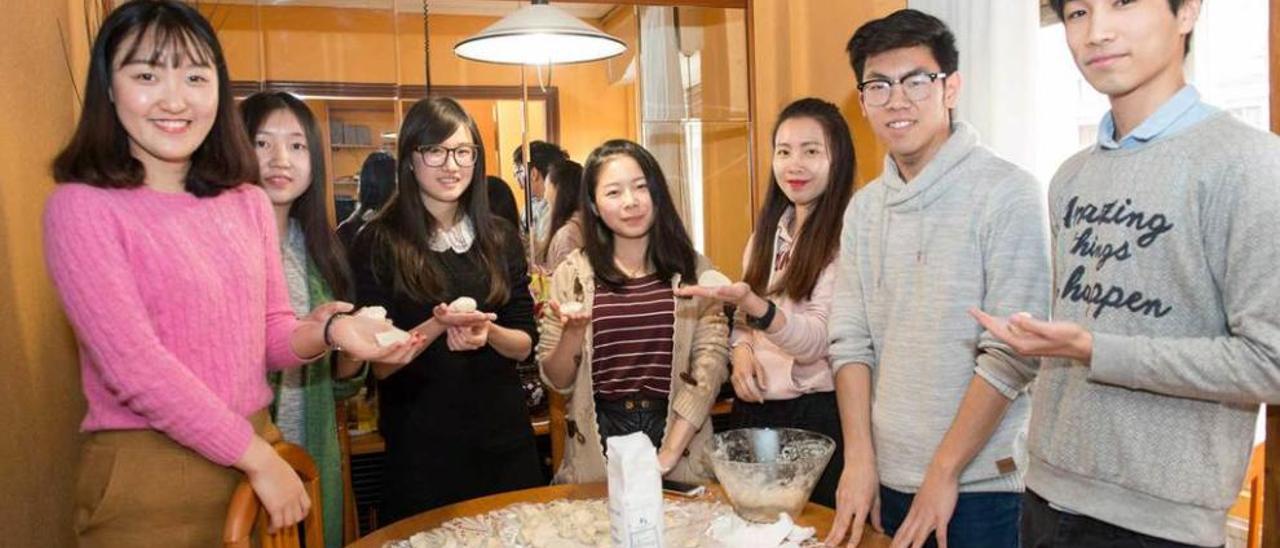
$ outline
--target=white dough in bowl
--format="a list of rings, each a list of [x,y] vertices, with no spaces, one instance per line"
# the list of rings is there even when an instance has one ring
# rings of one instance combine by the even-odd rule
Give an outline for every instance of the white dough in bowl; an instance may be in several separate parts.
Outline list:
[[[561,314],[576,314],[581,312],[585,309],[582,303],[574,301],[561,304],[559,307]]]

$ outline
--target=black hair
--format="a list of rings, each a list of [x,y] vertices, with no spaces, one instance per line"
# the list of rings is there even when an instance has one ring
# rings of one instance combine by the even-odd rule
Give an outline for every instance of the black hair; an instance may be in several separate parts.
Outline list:
[[[1050,7],[1061,21],[1065,21],[1065,14],[1064,9],[1065,5],[1068,0],[1049,0]],[[1169,6],[1172,12],[1176,15],[1186,0],[1168,0]],[[1184,45],[1184,58],[1188,55],[1191,49],[1193,31],[1187,35]]]
[[[617,139],[605,142],[591,153],[584,166],[579,203],[589,205],[583,213],[584,251],[590,263],[597,281],[615,290],[627,282],[627,278],[616,265],[614,259],[614,234],[600,217],[595,205],[595,192],[602,167],[619,156],[628,156],[638,164],[645,177],[653,208],[653,224],[649,231],[646,259],[654,268],[660,279],[668,280],[678,273],[687,281],[696,281],[697,254],[671,197],[668,185],[658,162],[643,146],[628,140]]]
[[[954,35],[940,19],[920,11],[912,9],[901,9],[883,18],[870,21],[858,28],[848,42],[846,49],[857,80],[861,83],[866,61],[871,56],[893,50],[921,46],[928,46],[942,73],[951,74],[958,70],[959,56]]]
[[[92,46],[83,106],[74,135],[53,162],[53,177],[60,183],[77,182],[103,188],[131,188],[143,185],[146,177],[145,166],[130,152],[130,139],[116,112],[111,96],[115,59],[123,47],[125,60],[132,59],[149,35],[156,47],[144,61],[154,66],[178,66],[182,60],[193,65],[214,67],[217,78],[218,104],[214,121],[208,134],[192,154],[184,183],[185,190],[199,197],[210,197],[246,182],[256,182],[258,178],[256,159],[234,105],[226,61],[214,31],[205,18],[187,4],[172,0],[137,0],[125,3],[111,12],[102,24]]]
[[[512,226],[520,227],[520,219],[513,191],[505,181],[499,177],[491,175],[487,177],[488,183],[488,195],[490,208],[493,214],[510,222]]]
[[[360,171],[358,198],[361,212],[380,209],[393,193],[395,188],[396,162],[394,157],[383,151],[372,152],[364,161]]]
[[[546,177],[552,164],[558,160],[569,159],[566,151],[554,144],[539,140],[529,142],[531,168],[538,170],[539,174]],[[513,163],[518,166],[523,163],[523,147],[517,147],[512,153]]]
[[[853,193],[856,160],[849,127],[836,105],[816,98],[804,98],[791,103],[780,113],[773,130],[774,141],[783,122],[798,118],[812,119],[822,127],[826,140],[830,165],[826,190],[816,201],[803,225],[795,228],[790,261],[784,276],[769,287],[769,277],[773,268],[774,236],[782,216],[793,204],[781,189],[774,171],[770,169],[770,184],[756,226],[744,279],[758,296],[784,294],[796,301],[809,299],[822,273],[832,261],[839,250],[844,211]]]
[[[476,238],[470,252],[489,277],[489,293],[483,302],[495,306],[506,302],[510,294],[503,249],[508,243],[489,206],[482,137],[474,120],[456,100],[446,97],[430,97],[416,102],[406,114],[399,131],[397,185],[390,200],[361,232],[361,238],[368,236],[377,252],[373,253],[375,264],[374,273],[391,271],[393,288],[422,303],[444,301],[449,282],[440,265],[429,257],[429,242],[440,223],[427,212],[420,196],[419,185],[413,169],[413,158],[419,146],[443,143],[460,128],[466,128],[479,149],[468,186],[459,199],[458,212],[467,214],[474,226]]]
[[[239,107],[250,139],[256,139],[257,131],[272,113],[285,110],[295,117],[303,130],[308,150],[311,180],[308,187],[290,206],[288,215],[299,222],[304,237],[307,254],[329,287],[335,299],[348,301],[352,295],[351,275],[345,253],[330,221],[326,204],[328,198],[326,169],[324,161],[324,143],[319,126],[311,110],[301,99],[284,92],[259,92],[244,100]]]

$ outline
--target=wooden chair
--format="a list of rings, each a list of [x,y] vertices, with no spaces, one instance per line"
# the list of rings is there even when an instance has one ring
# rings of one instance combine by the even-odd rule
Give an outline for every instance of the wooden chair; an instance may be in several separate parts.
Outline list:
[[[1265,444],[1260,443],[1253,450],[1247,470],[1245,481],[1249,494],[1249,522],[1246,544],[1247,548],[1260,548],[1262,538],[1264,482]]]
[[[241,481],[233,494],[229,508],[223,538],[225,548],[249,548],[255,544],[250,540],[257,528],[257,546],[263,548],[292,548],[301,546],[298,527],[290,527],[272,534],[267,533],[268,517],[247,479]],[[311,501],[310,511],[301,525],[305,529],[306,547],[324,547],[322,503],[318,470],[311,457],[299,446],[285,442],[278,442],[272,445],[284,460],[297,472]]]
[[[567,432],[566,409],[566,402],[565,397],[553,390],[548,386],[544,386],[545,392],[548,396],[548,408],[549,420],[548,429],[551,447],[551,472],[553,476],[559,469],[560,463],[563,458]]]
[[[336,410],[341,460],[341,473],[343,481],[343,545],[352,544],[357,538],[357,513],[353,485],[351,463],[351,443],[349,431],[347,427],[350,399],[336,402]]]

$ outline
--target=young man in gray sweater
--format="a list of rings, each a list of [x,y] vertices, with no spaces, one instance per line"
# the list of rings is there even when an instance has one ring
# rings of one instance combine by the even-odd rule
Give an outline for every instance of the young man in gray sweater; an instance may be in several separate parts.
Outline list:
[[[1053,0],[1052,6],[1065,23],[1068,45],[1081,72],[1093,87],[1109,97],[1111,109],[1100,124],[1099,143],[1066,161],[1052,180],[1050,197],[1055,273],[1052,322],[1035,315],[974,312],[981,323],[1023,355],[1044,357],[1033,396],[1022,532],[1025,547],[1223,545],[1227,513],[1242,485],[1261,402],[1280,403],[1280,285],[1279,281],[1280,140],[1205,104],[1184,80],[1183,61],[1200,7],[1200,0],[1145,0],[1121,3],[1110,0]]]
[[[1048,221],[1041,185],[1029,174],[981,146],[974,128],[950,116],[962,87],[953,35],[940,20],[915,10],[902,10],[858,28],[847,49],[859,86],[862,108],[879,140],[889,149],[882,174],[855,195],[845,215],[831,328],[831,354],[846,445],[846,462],[837,497],[837,516],[828,543],[840,542],[849,529],[856,544],[866,520],[895,537],[895,546],[933,545],[934,534],[943,546],[1016,547],[1024,460],[1016,449],[1026,427],[1029,405],[1023,394],[1035,371],[1035,360],[1016,357],[1010,349],[974,324],[967,311],[977,306],[1012,313],[1024,310],[1047,312],[1049,305]]]

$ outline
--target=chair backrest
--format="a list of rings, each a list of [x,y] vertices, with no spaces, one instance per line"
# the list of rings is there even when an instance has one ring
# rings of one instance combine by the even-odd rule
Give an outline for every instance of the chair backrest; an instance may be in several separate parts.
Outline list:
[[[225,548],[249,548],[253,545],[251,538],[257,529],[258,546],[262,548],[290,548],[301,547],[298,527],[290,527],[268,535],[266,525],[269,520],[249,482],[246,478],[240,482],[233,494],[228,510],[223,539]],[[307,547],[324,547],[320,478],[316,465],[304,449],[291,443],[278,442],[272,445],[281,457],[297,472],[311,501],[310,512],[301,524],[305,532]]]
[[[548,430],[551,446],[551,472],[553,476],[557,471],[563,458],[567,432],[566,415],[566,402],[564,396],[547,386],[545,391],[548,395],[548,409],[549,419]]]
[[[1264,476],[1265,450],[1265,444],[1260,443],[1253,450],[1246,474],[1245,482],[1249,492],[1249,523],[1246,544],[1247,548],[1259,548],[1261,544],[1263,519]]]

